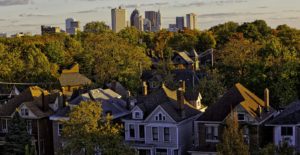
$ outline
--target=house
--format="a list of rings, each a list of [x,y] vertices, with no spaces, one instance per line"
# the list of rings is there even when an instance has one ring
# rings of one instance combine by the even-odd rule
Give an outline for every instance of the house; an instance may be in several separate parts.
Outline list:
[[[144,84],[143,93],[144,96],[138,98],[137,104],[131,111],[131,115],[123,119],[125,130],[125,142],[129,144],[138,151],[139,155],[184,155],[192,143],[193,139],[193,121],[201,115],[201,112],[196,109],[184,99],[184,90],[182,87],[177,90],[173,91],[162,85],[161,88],[149,94],[147,93],[147,89]]]
[[[27,130],[32,139],[32,143],[36,149],[38,155],[53,155],[52,134],[52,130],[51,121],[48,119],[50,115],[52,115],[54,111],[58,109],[58,108],[62,102],[62,94],[59,92],[54,92],[50,94],[48,91],[44,90],[39,87],[35,86],[31,86],[22,92],[17,96],[7,102],[7,103],[0,106],[0,139],[4,142],[1,144],[5,144],[5,136],[8,132],[9,121],[14,117],[15,112],[19,112],[19,114],[22,118],[26,120],[27,124]],[[16,111],[17,108],[20,111]]]
[[[226,119],[229,116],[233,113],[237,113],[240,127],[243,131],[245,143],[250,144],[250,151],[258,147],[266,144],[272,141],[272,129],[269,127],[265,127],[264,124],[266,121],[273,117],[276,112],[269,104],[269,92],[267,88],[265,91],[265,100],[263,100],[258,97],[239,83],[237,83],[229,90],[225,93],[219,101],[206,109],[205,113],[198,118],[195,122],[195,132],[196,138],[195,145],[193,149],[189,151],[191,155],[212,155],[216,154],[216,147],[222,139],[221,139]]]
[[[8,101],[9,100],[19,95],[20,93],[20,91],[14,84],[13,87],[9,88],[5,87],[1,87],[0,90],[0,104],[6,104]]]
[[[204,107],[201,103],[202,97],[199,91],[196,89],[200,82],[200,80],[198,76],[195,71],[186,69],[182,70],[175,70],[171,71],[172,76],[174,85],[167,85],[168,88],[174,90],[178,88],[177,84],[183,82],[184,82],[184,87],[185,91],[184,96],[187,101],[192,105],[198,109],[202,109]],[[155,71],[148,70],[150,71],[144,71],[141,77],[141,80],[144,81],[147,86],[148,92],[150,93],[157,90],[161,88],[161,87],[164,83],[164,79],[163,75],[160,74]]]
[[[172,59],[173,64],[176,69],[181,69],[198,70],[199,68],[199,61],[197,53],[194,50],[192,53],[191,51],[191,56],[190,58],[190,53],[186,52],[174,52],[174,55]]]
[[[300,153],[300,100],[299,100],[292,103],[291,104],[273,119],[265,125],[273,127],[273,140],[274,144],[278,146],[285,142],[289,144],[289,146],[290,146],[294,147],[297,152]]]
[[[76,63],[69,68],[71,69],[63,69],[61,74],[59,78],[59,80],[63,94],[70,97],[74,91],[79,89],[86,85],[90,85],[92,83],[90,79],[89,79],[85,76],[79,73],[79,65]]]
[[[128,103],[121,99],[123,97],[110,89],[103,89],[99,88],[97,89],[89,90],[88,92],[81,94],[69,101],[69,102],[68,106],[63,107],[56,112],[55,114],[50,117],[51,122],[52,120],[53,132],[53,136],[54,154],[59,154],[60,148],[61,150],[63,146],[67,141],[67,139],[64,139],[61,135],[63,127],[62,121],[66,121],[69,119],[68,115],[74,107],[79,105],[82,101],[92,101],[101,102],[101,106],[103,110],[102,112],[104,117],[108,114],[112,116],[113,122],[117,123],[121,123],[121,119],[131,113],[130,112],[129,110],[130,106]]]

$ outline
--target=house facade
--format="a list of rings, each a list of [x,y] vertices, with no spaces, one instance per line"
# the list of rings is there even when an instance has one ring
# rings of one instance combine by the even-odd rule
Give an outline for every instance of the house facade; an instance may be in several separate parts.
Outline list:
[[[52,130],[51,122],[48,117],[53,114],[54,111],[58,109],[59,106],[62,101],[62,94],[59,92],[55,92],[51,94],[49,92],[42,89],[36,86],[33,86],[28,88],[17,96],[0,107],[0,135],[2,142],[1,144],[5,145],[5,135],[9,132],[8,129],[9,124],[15,113],[18,112],[21,117],[26,120],[27,126],[27,131],[31,138],[32,144],[34,145],[36,154],[41,155],[53,155]]]
[[[131,115],[128,117],[123,119],[125,130],[125,142],[129,144],[138,151],[139,155],[183,155],[187,153],[187,150],[193,142],[193,121],[201,115],[201,112],[197,110],[184,99],[184,92],[181,87],[177,91],[173,91],[167,88],[163,85],[162,88],[150,94],[143,94],[146,95],[138,99],[138,103],[131,111]]]
[[[296,152],[300,153],[300,101],[298,100],[292,103],[284,110],[273,119],[266,124],[268,126],[273,127],[273,142],[276,146],[280,146],[284,143],[286,143],[290,146],[295,148]]]
[[[265,100],[263,101],[250,91],[245,88],[245,87],[238,83],[227,92],[219,101],[208,108],[203,115],[200,116],[195,122],[195,133],[196,139],[194,148],[189,151],[191,155],[213,155],[217,154],[217,146],[222,140],[222,136],[225,125],[225,120],[229,117],[234,113],[236,114],[243,134],[245,143],[250,145],[250,150],[254,150],[272,141],[272,128],[264,126],[265,122],[270,119],[275,115],[275,111],[269,104],[269,92],[266,88],[265,93]]]

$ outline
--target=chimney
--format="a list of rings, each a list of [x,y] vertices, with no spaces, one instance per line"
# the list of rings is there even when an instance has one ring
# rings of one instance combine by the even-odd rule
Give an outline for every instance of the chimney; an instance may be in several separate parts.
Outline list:
[[[148,93],[148,87],[146,81],[143,81],[143,92],[142,92],[145,97]]]
[[[180,85],[179,87],[182,88],[183,92],[184,91],[186,90],[185,81],[181,80],[179,81]]]
[[[262,106],[260,104],[258,107],[258,116],[261,117],[262,111]]]
[[[49,110],[49,94],[45,94],[45,92],[46,91],[42,90],[42,110],[45,112]]]
[[[182,88],[179,88],[177,91],[177,100],[178,108],[180,112],[182,117],[185,115],[183,115],[184,113],[183,114],[184,109],[183,111],[184,107],[184,92]]]
[[[116,80],[113,80],[111,83],[111,89],[114,91],[116,91],[117,84]]]
[[[266,111],[268,111],[270,110],[269,99],[269,90],[267,87],[264,91],[264,102],[265,106],[264,104]]]

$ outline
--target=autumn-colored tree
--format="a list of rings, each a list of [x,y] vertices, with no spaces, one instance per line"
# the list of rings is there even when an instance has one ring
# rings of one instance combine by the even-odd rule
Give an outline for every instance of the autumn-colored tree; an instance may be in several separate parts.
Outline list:
[[[91,33],[100,34],[105,32],[109,32],[110,30],[109,31],[109,26],[107,25],[103,22],[91,22],[87,23],[84,27],[84,32],[87,33]]]
[[[121,130],[122,126],[115,124],[111,123],[111,116],[108,115],[106,118],[102,115],[102,111],[101,104],[97,102],[89,101],[85,101],[87,102],[82,102],[77,106],[73,108],[69,115],[69,120],[62,122],[64,126],[63,131],[63,137],[66,138],[67,142],[63,149],[67,153],[71,153],[80,152],[82,149],[86,155],[93,154],[100,151],[104,155],[123,154],[125,155],[126,151],[132,151],[127,145],[123,144],[121,136]]]
[[[239,125],[237,115],[235,112],[232,112],[226,119],[226,124],[225,128],[223,132],[221,143],[217,145],[217,151],[219,155],[250,155],[249,148],[250,147],[246,144],[245,144],[242,131],[239,129]]]

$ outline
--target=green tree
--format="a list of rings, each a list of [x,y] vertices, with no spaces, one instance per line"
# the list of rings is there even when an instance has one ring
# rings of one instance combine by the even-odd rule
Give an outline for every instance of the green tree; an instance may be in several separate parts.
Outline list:
[[[8,132],[5,137],[6,144],[5,145],[5,153],[9,155],[21,155],[25,153],[25,147],[31,146],[31,138],[27,131],[26,125],[26,121],[20,117],[18,111],[16,111],[12,119],[9,124],[8,128]]]
[[[106,32],[110,32],[109,28],[108,24],[107,26],[104,22],[91,22],[87,23],[84,27],[84,32],[88,33],[92,33],[99,34]]]
[[[123,144],[121,137],[121,128],[123,127],[117,124],[112,124],[111,120],[111,116],[108,115],[105,119],[102,115],[102,111],[101,104],[96,102],[91,101],[81,102],[78,106],[74,107],[69,115],[69,120],[63,122],[64,127],[63,130],[63,137],[67,139],[66,146],[63,148],[66,153],[75,153],[81,150],[85,150],[85,154],[94,154],[100,150],[103,155],[124,154],[127,153],[123,151],[133,151],[127,147],[129,146]],[[99,150],[96,149],[99,148]]]
[[[63,44],[61,42],[55,41],[53,42],[49,42],[45,44],[45,48],[44,48],[43,52],[47,57],[50,62],[62,65],[63,64],[64,64],[65,53]]]
[[[225,128],[223,132],[221,143],[217,145],[217,148],[218,154],[223,155],[250,155],[249,150],[249,146],[244,143],[243,133],[242,132],[239,128],[239,125],[236,113],[231,113],[227,119],[226,117],[226,124]]]
[[[122,29],[119,33],[118,31],[118,36],[120,36],[120,37],[125,39],[130,43],[134,45],[138,45],[140,42],[141,36],[141,32],[137,29],[134,27],[126,27],[128,28]]]
[[[239,24],[234,22],[226,22],[228,23],[220,24],[209,29],[211,30],[208,31],[212,31],[215,36],[217,43],[217,45],[221,46],[222,45],[223,45],[230,40],[230,39],[233,35],[234,34],[237,32],[237,27],[238,29]]]
[[[202,103],[203,103],[207,106],[209,106],[215,103],[216,103],[220,96],[222,96],[225,91],[225,88],[222,82],[221,75],[216,71],[218,70],[213,70],[205,77],[200,79],[199,85],[197,87],[197,91],[198,89],[201,94],[202,98]]]
[[[198,52],[199,51],[203,52],[209,49],[217,47],[216,46],[216,41],[214,37],[212,32],[208,31],[204,31],[206,32],[202,32],[198,37],[198,43],[196,48]]]

